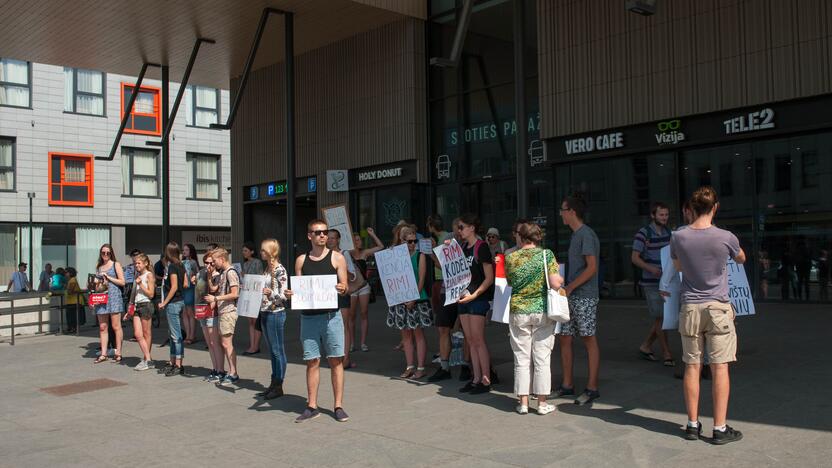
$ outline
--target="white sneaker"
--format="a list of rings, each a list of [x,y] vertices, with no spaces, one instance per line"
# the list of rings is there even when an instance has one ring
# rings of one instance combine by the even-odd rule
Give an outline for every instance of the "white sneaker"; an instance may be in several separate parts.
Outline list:
[[[517,404],[516,409],[517,413],[522,415],[527,414],[528,414],[529,410],[528,411],[528,407],[529,406]]]
[[[538,415],[543,415],[551,413],[555,411],[556,410],[556,406],[550,403],[543,403],[538,406],[537,411]]]
[[[145,371],[150,369],[149,365],[148,365],[147,361],[141,360],[134,368],[135,371]]]

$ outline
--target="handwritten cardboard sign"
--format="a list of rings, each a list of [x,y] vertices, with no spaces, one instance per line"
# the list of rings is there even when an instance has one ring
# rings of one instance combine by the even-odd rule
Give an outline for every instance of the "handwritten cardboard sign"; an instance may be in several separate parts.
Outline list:
[[[729,291],[728,292],[729,299],[734,307],[737,316],[751,315],[755,315],[755,307],[752,294],[743,264],[738,264],[732,259],[727,262]]]
[[[237,312],[239,316],[256,318],[259,314],[263,296],[262,290],[270,279],[268,275],[260,275],[248,274],[242,277],[241,281],[239,297],[237,301]]]
[[[411,261],[409,251],[406,243],[374,253],[375,259],[388,307],[420,299],[418,285]]]
[[[338,294],[336,289],[337,281],[337,275],[311,275],[307,276],[290,276],[290,288],[293,293],[291,301],[292,310],[331,310],[338,309]]]
[[[330,229],[334,229],[338,231],[340,235],[340,244],[339,246],[342,251],[353,250],[355,247],[353,241],[351,224],[349,219],[348,212],[346,205],[341,204],[322,208],[322,213],[325,221]]]
[[[448,245],[443,244],[433,249],[440,263],[443,274],[443,280],[445,288],[445,305],[457,303],[464,290],[467,288],[471,280],[470,266],[462,249],[454,238]]]
[[[755,307],[751,290],[748,281],[744,266],[736,263],[733,259],[728,259],[726,266],[728,274],[728,294],[729,300],[733,306],[737,316],[755,315]],[[663,329],[677,329],[678,325],[681,297],[681,283],[682,273],[678,272],[669,283],[667,289],[671,296],[665,297],[664,310]],[[664,247],[661,251],[663,271],[673,267],[669,252],[669,247]]]

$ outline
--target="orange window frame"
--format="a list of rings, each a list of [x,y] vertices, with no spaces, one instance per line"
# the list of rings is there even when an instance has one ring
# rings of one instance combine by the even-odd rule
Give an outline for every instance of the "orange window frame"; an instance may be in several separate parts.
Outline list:
[[[93,154],[80,154],[49,152],[48,175],[49,184],[48,197],[50,206],[65,206],[88,207],[94,206],[94,189],[93,158]],[[65,186],[83,186],[87,188],[88,198],[87,202],[53,200],[52,191],[54,186],[64,187]],[[85,165],[85,182],[65,182],[65,160],[83,161]],[[52,178],[53,164],[60,164],[60,183],[53,183]]]
[[[156,87],[146,86],[141,86],[138,92],[152,93],[154,97],[154,105],[153,103],[154,113],[149,113],[137,112],[134,107],[131,113],[131,119],[128,120],[124,130],[125,133],[146,135],[157,136],[161,136],[161,107],[160,103],[161,89]],[[156,124],[156,130],[152,131],[140,130],[132,128],[135,116],[148,117],[154,117]],[[121,107],[120,118],[124,117],[126,87],[135,90],[135,84],[126,83],[122,82],[120,97]]]

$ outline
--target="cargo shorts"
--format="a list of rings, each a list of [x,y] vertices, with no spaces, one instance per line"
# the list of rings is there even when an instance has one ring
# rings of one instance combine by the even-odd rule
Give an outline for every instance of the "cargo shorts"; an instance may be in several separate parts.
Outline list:
[[[735,323],[735,313],[731,304],[715,301],[702,303],[683,303],[680,312],[678,329],[681,336],[683,352],[682,361],[689,364],[701,364],[706,345],[710,364],[716,364],[736,362],[737,338]]]

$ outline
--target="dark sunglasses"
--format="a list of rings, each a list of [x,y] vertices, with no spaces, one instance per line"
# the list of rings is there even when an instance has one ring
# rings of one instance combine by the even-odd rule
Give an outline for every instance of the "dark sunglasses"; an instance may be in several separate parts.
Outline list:
[[[328,236],[328,231],[324,230],[312,230],[314,231],[309,231],[309,233],[314,235],[315,236]]]
[[[406,240],[406,243],[409,244],[417,244],[418,242],[418,240],[414,239],[410,240]]]
[[[457,227],[458,230],[461,231],[465,229],[465,226],[463,224],[459,224]]]
[[[490,238],[497,238],[497,236],[495,235],[488,235],[485,237]]]
[[[112,253],[108,251],[100,251],[101,255],[108,255],[108,256]]]
[[[214,265],[214,262],[213,261],[207,262],[207,261],[203,263],[206,265]]]

